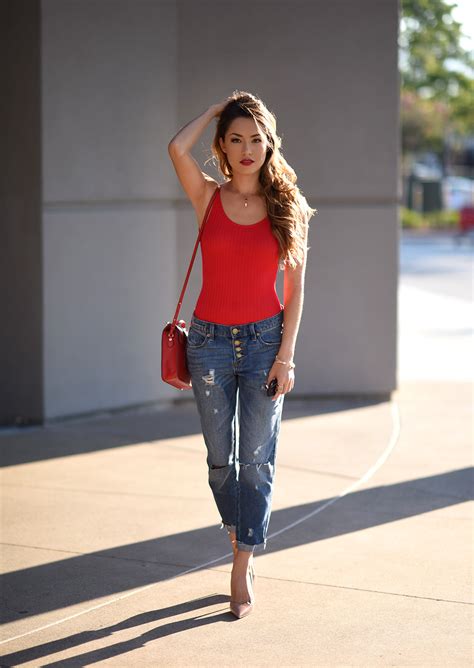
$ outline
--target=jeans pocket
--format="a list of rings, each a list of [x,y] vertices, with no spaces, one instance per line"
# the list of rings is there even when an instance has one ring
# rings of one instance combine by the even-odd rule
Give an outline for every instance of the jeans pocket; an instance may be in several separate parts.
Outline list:
[[[208,336],[200,330],[195,328],[192,325],[188,332],[187,344],[189,348],[200,348],[204,346],[208,340]]]
[[[258,339],[263,345],[268,346],[280,346],[282,339],[282,334],[283,330],[281,325],[278,325],[275,327],[258,332]]]

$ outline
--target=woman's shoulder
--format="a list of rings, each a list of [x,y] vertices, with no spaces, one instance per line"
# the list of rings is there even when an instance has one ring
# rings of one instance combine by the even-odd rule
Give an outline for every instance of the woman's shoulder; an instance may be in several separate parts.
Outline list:
[[[216,188],[217,187],[221,187],[220,183],[210,176],[206,174],[204,174],[207,192],[211,195],[212,195]]]
[[[196,210],[196,214],[198,219],[198,224],[200,228],[203,221],[204,216],[211,199],[216,191],[222,186],[216,180],[204,173],[206,184],[204,194],[200,203]]]

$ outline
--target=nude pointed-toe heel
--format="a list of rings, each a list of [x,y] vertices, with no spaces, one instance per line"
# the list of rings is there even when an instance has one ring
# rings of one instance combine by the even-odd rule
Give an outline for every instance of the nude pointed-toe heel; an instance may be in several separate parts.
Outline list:
[[[250,566],[247,570],[247,586],[250,593],[250,600],[244,602],[230,601],[230,610],[236,617],[240,619],[246,616],[251,613],[254,607],[255,602],[255,598],[252,585],[253,585],[253,580],[252,569]]]
[[[230,609],[233,614],[239,619],[243,618],[252,612],[253,608],[253,603],[237,603],[230,601]]]

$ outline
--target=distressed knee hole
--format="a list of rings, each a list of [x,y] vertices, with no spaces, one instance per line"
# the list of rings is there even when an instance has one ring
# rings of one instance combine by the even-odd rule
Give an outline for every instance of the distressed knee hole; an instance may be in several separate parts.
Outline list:
[[[205,375],[202,376],[202,379],[206,385],[214,385],[215,383],[215,369],[209,369],[209,374]],[[208,394],[207,391],[206,394]]]
[[[239,467],[247,483],[248,484],[252,484],[252,486],[264,479],[272,478],[274,469],[274,463],[270,461],[266,462],[259,462],[247,463],[239,462]]]
[[[243,462],[239,462],[240,467],[256,467],[257,469],[263,466],[271,466],[274,464],[270,461],[266,462],[249,462],[251,463]]]

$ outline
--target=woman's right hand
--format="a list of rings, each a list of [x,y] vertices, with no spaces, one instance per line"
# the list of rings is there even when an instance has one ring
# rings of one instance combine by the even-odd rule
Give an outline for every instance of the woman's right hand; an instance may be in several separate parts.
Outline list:
[[[216,104],[210,106],[213,112],[213,117],[218,117],[229,102],[230,101],[227,97],[225,100]]]

